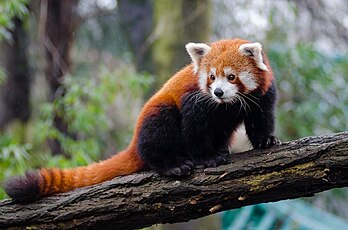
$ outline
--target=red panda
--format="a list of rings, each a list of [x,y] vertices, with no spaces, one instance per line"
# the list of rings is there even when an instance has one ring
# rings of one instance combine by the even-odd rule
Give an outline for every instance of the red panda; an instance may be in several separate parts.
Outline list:
[[[187,43],[186,49],[193,63],[185,67],[168,80],[160,90],[146,102],[141,111],[136,124],[133,137],[129,145],[126,149],[106,160],[88,165],[71,169],[44,168],[36,171],[27,172],[24,176],[11,177],[5,184],[5,191],[16,202],[29,202],[42,197],[100,183],[111,179],[117,176],[126,175],[146,169],[152,169],[161,175],[170,176],[183,176],[191,174],[195,166],[200,165],[211,167],[226,163],[226,157],[225,153],[229,146],[229,140],[240,124],[244,123],[246,133],[251,143],[254,148],[265,148],[280,142],[273,136],[276,95],[276,89],[271,68],[267,57],[262,51],[261,44],[239,39],[226,39],[209,44],[199,43]]]

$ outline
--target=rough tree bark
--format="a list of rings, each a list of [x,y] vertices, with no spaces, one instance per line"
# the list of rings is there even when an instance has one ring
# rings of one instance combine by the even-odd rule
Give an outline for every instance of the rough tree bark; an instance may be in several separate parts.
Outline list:
[[[34,229],[73,229],[77,228],[90,229],[130,229],[146,227],[158,223],[167,223],[182,222],[201,217],[225,210],[263,202],[268,202],[314,195],[315,193],[333,188],[348,186],[348,132],[316,137],[308,137],[267,149],[235,154],[231,156],[229,164],[214,168],[196,170],[192,176],[181,179],[173,179],[161,177],[152,172],[145,172],[117,178],[98,185],[43,199],[33,203],[24,205],[14,204],[9,200],[1,201],[0,206],[0,228],[23,228],[28,227]]]
[[[118,10],[120,14],[121,25],[122,25],[124,32],[127,37],[133,54],[135,58],[135,66],[138,71],[147,71],[153,73],[153,65],[151,56],[151,51],[149,42],[148,37],[151,32],[153,26],[152,11],[152,0],[118,0]]]

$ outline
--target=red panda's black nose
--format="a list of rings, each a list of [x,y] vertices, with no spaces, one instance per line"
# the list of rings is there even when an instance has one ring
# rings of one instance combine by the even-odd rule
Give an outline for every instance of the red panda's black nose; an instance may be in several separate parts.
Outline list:
[[[214,94],[218,97],[219,97],[219,98],[223,96],[224,93],[222,89],[221,88],[217,88],[214,90]]]

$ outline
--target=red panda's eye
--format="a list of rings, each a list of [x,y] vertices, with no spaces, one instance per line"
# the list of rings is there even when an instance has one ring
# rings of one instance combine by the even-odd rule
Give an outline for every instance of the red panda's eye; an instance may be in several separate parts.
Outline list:
[[[214,81],[215,79],[215,77],[212,73],[210,76],[210,80]]]
[[[233,81],[235,79],[235,75],[231,74],[227,76],[228,81]]]

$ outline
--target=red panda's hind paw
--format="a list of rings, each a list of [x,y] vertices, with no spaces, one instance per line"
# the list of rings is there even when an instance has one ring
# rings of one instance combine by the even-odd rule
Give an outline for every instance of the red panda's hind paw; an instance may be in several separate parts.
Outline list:
[[[176,167],[171,168],[167,169],[161,171],[160,174],[167,176],[174,177],[178,177],[191,175],[192,171],[193,171],[194,165],[190,160],[186,160],[183,164],[179,165]]]
[[[196,159],[194,162],[196,166],[196,167],[202,165],[204,166],[204,168],[216,167],[220,165],[226,164],[228,163],[227,159],[227,155],[223,152],[219,152],[215,153],[209,154],[204,157],[200,156],[202,157],[200,159]]]
[[[204,165],[207,167],[216,167],[220,165],[226,164],[227,162],[227,161],[225,156],[221,154],[216,154],[214,158],[209,159],[204,162]]]

